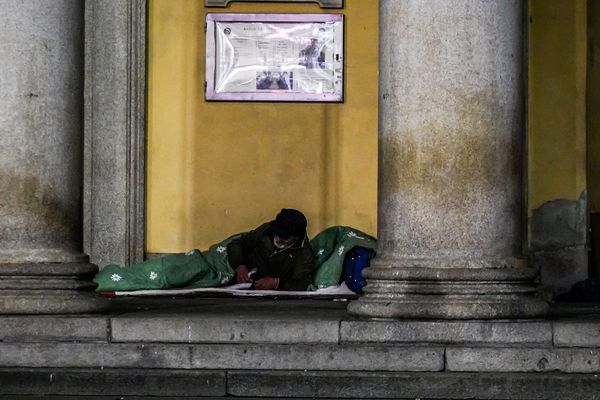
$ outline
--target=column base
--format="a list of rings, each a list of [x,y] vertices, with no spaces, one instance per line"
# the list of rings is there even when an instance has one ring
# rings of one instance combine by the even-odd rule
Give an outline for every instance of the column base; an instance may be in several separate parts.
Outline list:
[[[107,310],[109,306],[109,301],[93,292],[95,285],[91,280],[98,269],[95,265],[87,263],[45,263],[35,264],[27,263],[25,264],[0,264],[0,314],[69,314],[92,313]]]
[[[414,267],[403,268],[379,266],[375,264],[363,272],[368,282],[363,297],[349,304],[348,311],[353,314],[365,317],[378,318],[441,319],[490,319],[533,318],[544,317],[549,305],[535,297],[536,288],[531,284],[536,275],[536,271],[530,268],[461,268],[453,269]]]

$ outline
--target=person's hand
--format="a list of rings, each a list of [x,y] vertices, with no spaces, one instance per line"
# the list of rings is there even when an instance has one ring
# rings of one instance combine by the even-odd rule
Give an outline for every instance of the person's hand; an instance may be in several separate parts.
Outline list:
[[[237,283],[248,283],[253,281],[249,275],[249,271],[246,265],[241,265],[236,268],[236,279]]]
[[[277,288],[279,284],[279,278],[266,277],[258,280],[254,282],[254,288],[258,290],[272,290],[277,289]]]

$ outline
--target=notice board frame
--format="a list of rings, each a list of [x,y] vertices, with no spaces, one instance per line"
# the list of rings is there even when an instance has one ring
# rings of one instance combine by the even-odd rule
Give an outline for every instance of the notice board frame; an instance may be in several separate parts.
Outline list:
[[[206,39],[205,100],[210,101],[325,102],[343,102],[344,82],[344,14],[252,14],[230,13],[206,13]]]

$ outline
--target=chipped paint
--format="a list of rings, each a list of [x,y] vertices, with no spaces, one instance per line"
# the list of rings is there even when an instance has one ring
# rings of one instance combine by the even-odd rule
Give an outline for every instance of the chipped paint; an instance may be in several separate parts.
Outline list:
[[[575,246],[585,246],[587,242],[587,197],[584,190],[577,200],[559,199],[548,201],[532,211],[529,221],[530,229],[530,247],[533,251],[542,250],[555,250]]]
[[[584,190],[577,200],[555,199],[547,202],[532,211],[529,220],[529,230],[530,264],[539,269],[541,283],[551,288],[555,295],[567,292],[573,284],[588,277],[588,265],[587,232],[588,222],[586,193]]]

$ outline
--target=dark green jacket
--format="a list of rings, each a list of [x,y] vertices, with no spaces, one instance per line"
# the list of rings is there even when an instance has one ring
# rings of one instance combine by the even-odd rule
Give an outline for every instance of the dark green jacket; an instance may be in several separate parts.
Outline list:
[[[265,223],[252,231],[243,234],[229,243],[227,247],[228,262],[234,270],[240,265],[246,265],[249,270],[258,269],[252,279],[257,280],[264,277],[271,277],[280,278],[278,290],[305,291],[312,282],[315,260],[309,240],[306,236],[301,242],[287,249],[279,250],[274,246],[272,237],[269,233],[269,224]]]

